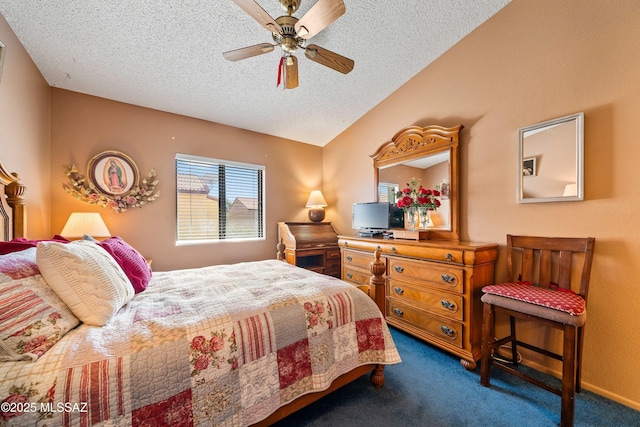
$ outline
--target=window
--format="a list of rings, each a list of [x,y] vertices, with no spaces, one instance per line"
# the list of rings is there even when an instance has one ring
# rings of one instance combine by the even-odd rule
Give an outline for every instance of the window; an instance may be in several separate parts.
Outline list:
[[[223,240],[264,239],[264,166],[233,162],[176,153],[177,229],[177,243],[192,243]]]
[[[396,203],[396,194],[399,190],[398,184],[382,182],[380,182],[378,186],[378,201],[381,202]]]

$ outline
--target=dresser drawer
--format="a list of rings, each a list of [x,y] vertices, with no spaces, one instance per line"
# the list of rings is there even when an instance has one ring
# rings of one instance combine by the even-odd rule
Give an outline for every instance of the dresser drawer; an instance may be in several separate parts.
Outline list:
[[[400,245],[392,243],[388,243],[383,245],[382,249],[383,253],[387,253],[394,255],[404,256],[418,258],[440,262],[444,262],[458,264],[462,265],[464,262],[464,251],[455,249],[413,246],[407,245]]]
[[[343,267],[342,272],[342,280],[343,280],[354,285],[364,292],[370,295],[369,288],[370,290],[370,280],[371,274],[363,270],[346,267]]]
[[[425,311],[409,305],[401,303],[392,299],[387,299],[387,319],[391,324],[402,323],[414,325],[419,328],[425,333],[440,341],[462,348],[463,344],[463,325],[452,320],[445,319],[432,315]]]
[[[343,266],[342,271],[342,279],[349,282],[360,284],[365,284],[369,286],[371,276],[371,273],[363,269],[353,268],[349,266]]]
[[[410,304],[439,315],[456,320],[463,321],[463,309],[464,299],[462,295],[445,293],[400,281],[389,279],[387,285],[387,295],[398,302]]]
[[[341,256],[341,253],[339,248],[335,248],[337,249],[326,249],[325,252],[325,256],[327,260],[339,260]]]
[[[422,261],[390,257],[388,262],[389,266],[388,270],[390,278],[408,281],[417,280],[423,284],[437,288],[444,289],[460,293],[464,293],[464,269],[451,266],[447,266],[435,263],[426,263]]]
[[[343,265],[357,267],[369,270],[369,264],[375,260],[373,253],[350,250],[343,250],[342,261]],[[383,258],[380,259],[384,262]]]
[[[329,260],[325,261],[324,275],[325,274],[327,275],[339,277],[341,272],[341,264],[339,259],[337,260]]]

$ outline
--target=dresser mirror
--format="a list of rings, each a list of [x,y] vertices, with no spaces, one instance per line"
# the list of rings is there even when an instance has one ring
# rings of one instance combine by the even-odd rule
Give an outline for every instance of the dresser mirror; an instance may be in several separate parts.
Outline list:
[[[433,125],[425,127],[412,126],[402,129],[389,141],[385,143],[372,155],[374,166],[374,177],[376,201],[395,203],[394,192],[405,187],[412,179],[416,179],[425,189],[442,189],[444,183],[447,190],[446,195],[440,198],[441,204],[437,211],[431,213],[432,225],[428,227],[430,239],[459,240],[459,214],[458,137],[463,125],[450,128]]]
[[[555,202],[564,201],[578,201],[584,199],[584,116],[582,112],[518,129],[518,140],[517,203]]]

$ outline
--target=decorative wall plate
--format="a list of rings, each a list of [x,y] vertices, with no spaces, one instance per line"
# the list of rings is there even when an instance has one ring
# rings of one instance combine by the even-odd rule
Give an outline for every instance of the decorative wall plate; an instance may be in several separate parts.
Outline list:
[[[138,184],[139,176],[139,172],[136,164],[130,157],[123,153],[116,151],[106,151],[97,155],[90,160],[87,167],[88,178],[98,191],[109,196],[125,196]]]
[[[88,180],[80,174],[74,164],[69,165],[66,174],[69,179],[69,184],[62,184],[68,193],[80,200],[111,209],[116,212],[124,212],[130,208],[138,208],[157,199],[160,193],[154,189],[158,183],[155,169],[151,169],[147,176],[140,181],[139,172],[135,162],[126,154],[116,151],[105,151],[92,158],[88,164]]]

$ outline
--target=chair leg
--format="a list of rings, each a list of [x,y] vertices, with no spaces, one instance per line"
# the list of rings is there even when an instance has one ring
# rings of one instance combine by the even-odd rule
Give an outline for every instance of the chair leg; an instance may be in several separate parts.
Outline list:
[[[481,371],[480,382],[482,386],[489,387],[490,385],[491,352],[493,347],[494,311],[492,304],[483,303],[482,335],[481,356]]]
[[[581,376],[582,364],[583,344],[584,330],[584,326],[578,328],[577,333],[577,341],[576,370],[575,389],[576,393],[581,392]]]
[[[574,424],[575,398],[576,380],[576,342],[577,328],[565,324],[564,332],[563,367],[562,377],[561,410],[561,427],[572,427]]]
[[[515,318],[514,316],[510,316],[510,331],[511,335],[510,336],[511,343],[512,363],[515,366],[519,365],[518,364],[518,354],[516,340],[516,323]]]

